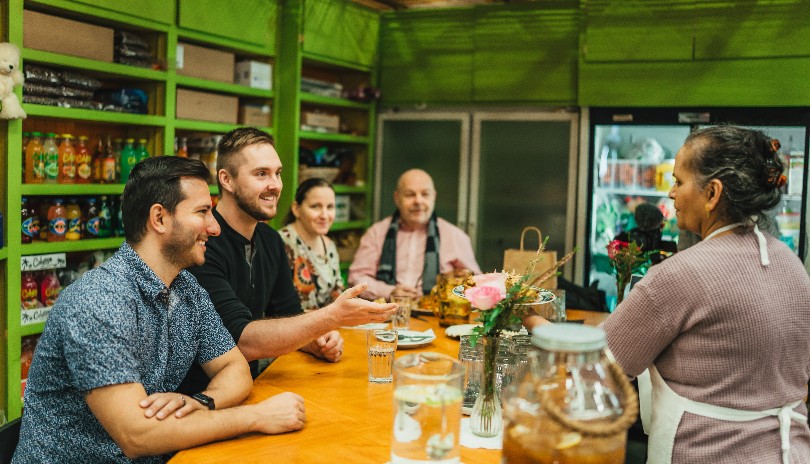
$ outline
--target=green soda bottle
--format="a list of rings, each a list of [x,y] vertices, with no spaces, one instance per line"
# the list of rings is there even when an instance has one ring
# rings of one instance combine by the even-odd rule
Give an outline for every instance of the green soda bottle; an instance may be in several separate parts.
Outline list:
[[[137,152],[134,147],[134,139],[129,137],[121,151],[121,170],[120,183],[126,183],[129,177],[131,171],[135,164],[139,161]]]

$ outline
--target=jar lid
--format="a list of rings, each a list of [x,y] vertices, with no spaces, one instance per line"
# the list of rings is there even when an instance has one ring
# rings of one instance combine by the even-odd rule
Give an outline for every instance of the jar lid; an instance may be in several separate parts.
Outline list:
[[[595,327],[572,323],[554,323],[547,324],[534,328],[532,332],[532,343],[539,348],[549,351],[558,351],[581,352],[594,351],[603,349],[606,345],[606,335],[603,329]]]

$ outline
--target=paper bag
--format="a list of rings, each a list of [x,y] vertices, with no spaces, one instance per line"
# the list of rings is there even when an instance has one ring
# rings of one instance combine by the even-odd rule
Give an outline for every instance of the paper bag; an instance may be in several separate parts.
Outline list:
[[[503,270],[507,272],[515,272],[519,274],[525,273],[531,261],[537,257],[538,251],[542,242],[542,235],[539,228],[530,226],[523,229],[520,241],[520,249],[506,249],[504,253]],[[557,261],[557,255],[556,251],[544,251],[540,252],[540,259],[538,260],[532,273],[534,275],[539,276],[549,270]],[[524,245],[527,232],[536,232],[538,240],[537,248],[526,249]],[[546,281],[537,284],[539,287],[547,289],[557,289],[557,278],[554,276]]]

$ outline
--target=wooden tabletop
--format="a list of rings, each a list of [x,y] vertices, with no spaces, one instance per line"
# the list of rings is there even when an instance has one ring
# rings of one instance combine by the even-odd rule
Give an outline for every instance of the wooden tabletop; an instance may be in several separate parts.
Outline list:
[[[321,463],[335,460],[357,464],[381,464],[389,461],[393,416],[393,384],[372,384],[367,381],[367,366],[364,330],[340,329],[345,342],[343,359],[337,363],[328,363],[301,352],[292,353],[278,358],[254,383],[254,387],[246,403],[255,403],[284,391],[293,391],[305,397],[307,423],[303,430],[279,435],[252,434],[179,452],[170,462],[174,464],[191,463],[197,464],[231,462]],[[420,316],[427,320],[411,319],[410,330],[426,330],[432,327],[437,336],[436,340],[424,347],[413,349],[398,349],[396,357],[420,351],[435,351],[457,357],[459,342],[444,335],[444,330],[433,316]],[[465,464],[496,464],[500,462],[500,451],[461,447],[461,461]],[[584,320],[586,324],[594,325],[604,320],[608,313],[568,310],[568,320]]]

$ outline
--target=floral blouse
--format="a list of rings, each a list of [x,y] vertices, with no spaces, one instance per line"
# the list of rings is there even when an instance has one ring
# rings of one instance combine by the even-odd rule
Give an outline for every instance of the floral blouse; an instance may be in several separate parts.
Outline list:
[[[326,253],[325,257],[317,254],[306,245],[298,235],[293,225],[290,224],[282,228],[279,232],[284,242],[291,269],[293,281],[298,293],[304,311],[316,310],[334,301],[343,290],[344,286],[340,271],[338,254],[334,242],[327,237],[323,237]]]

